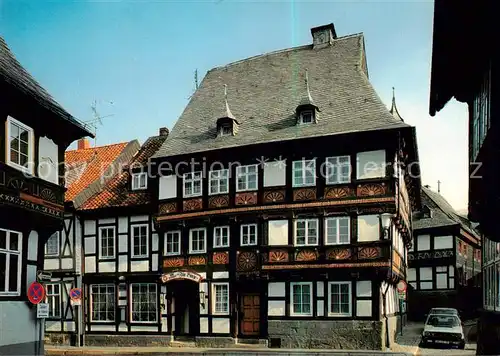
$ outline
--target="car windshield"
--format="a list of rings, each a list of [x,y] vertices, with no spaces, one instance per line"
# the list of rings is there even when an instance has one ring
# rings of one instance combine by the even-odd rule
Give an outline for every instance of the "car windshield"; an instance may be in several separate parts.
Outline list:
[[[448,314],[453,315],[457,314],[457,311],[454,309],[443,309],[435,308],[431,310],[431,314]]]
[[[434,316],[430,316],[428,322],[427,320],[427,325],[433,326],[434,327],[438,327],[449,328],[456,327],[460,325],[458,318],[456,316],[436,315],[432,315]]]

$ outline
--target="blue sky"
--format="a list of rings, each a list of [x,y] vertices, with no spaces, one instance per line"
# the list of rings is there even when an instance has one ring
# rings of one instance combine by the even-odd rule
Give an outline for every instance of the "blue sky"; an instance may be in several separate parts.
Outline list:
[[[187,103],[194,89],[194,70],[198,70],[200,81],[210,68],[266,52],[311,43],[310,28],[333,22],[339,36],[364,32],[370,80],[384,102],[389,106],[394,85],[399,111],[406,122],[416,126],[424,184],[428,184],[437,190],[437,179],[442,181],[441,192],[457,210],[467,206],[467,113],[465,104],[452,102],[433,119],[428,114],[433,7],[432,1],[241,1],[220,0],[206,1],[56,1],[0,0],[0,33],[20,61],[51,94],[71,113],[83,121],[92,119],[91,103],[97,99],[99,113],[103,116],[111,114],[97,130],[97,145],[137,139],[142,142],[149,136],[157,134],[159,127],[166,126],[171,128]]]

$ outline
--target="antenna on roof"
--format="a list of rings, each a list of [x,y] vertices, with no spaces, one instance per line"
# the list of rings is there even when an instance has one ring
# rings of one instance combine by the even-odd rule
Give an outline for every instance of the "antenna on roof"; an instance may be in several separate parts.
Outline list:
[[[97,124],[102,125],[103,125],[102,119],[108,117],[114,116],[114,114],[109,114],[107,115],[101,116],[97,110],[97,100],[94,100],[91,105],[91,107],[93,118],[83,122],[87,126],[91,126],[94,130],[94,145],[97,146]],[[109,104],[112,105],[115,104],[111,101],[107,101],[105,102]]]
[[[190,100],[194,94],[198,89],[199,85],[198,84],[198,73],[197,68],[194,73],[195,88],[193,92],[188,98],[188,100]]]
[[[440,191],[441,181],[439,180],[437,181],[438,187],[438,193],[440,193]]]

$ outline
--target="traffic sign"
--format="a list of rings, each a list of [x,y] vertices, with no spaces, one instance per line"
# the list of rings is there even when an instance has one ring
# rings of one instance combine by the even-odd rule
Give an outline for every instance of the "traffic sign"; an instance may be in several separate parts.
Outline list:
[[[50,272],[43,271],[39,270],[38,272],[37,270],[37,279],[39,282],[46,281],[50,281],[50,280],[52,277],[52,273]]]
[[[72,288],[70,291],[70,297],[71,301],[75,302],[79,302],[81,299],[81,288]]]
[[[27,293],[29,301],[33,304],[38,304],[44,300],[46,295],[45,293],[45,289],[42,284],[39,284],[41,283],[34,281],[36,282],[32,282],[28,289],[28,293]]]
[[[400,280],[398,284],[397,285],[397,291],[401,293],[401,292],[405,292],[407,289],[407,285],[405,281],[404,280]]]
[[[47,303],[39,303],[37,306],[37,318],[41,319],[50,317],[49,316],[49,304]]]
[[[399,299],[401,300],[405,300],[406,298],[406,292],[404,291],[402,292],[398,292]]]

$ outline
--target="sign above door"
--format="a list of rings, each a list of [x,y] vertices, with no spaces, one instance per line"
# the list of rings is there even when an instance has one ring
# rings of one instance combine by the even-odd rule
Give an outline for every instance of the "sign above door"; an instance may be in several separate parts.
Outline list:
[[[171,272],[162,274],[160,278],[163,283],[166,283],[175,280],[189,280],[194,282],[199,283],[204,279],[201,275],[195,272],[191,271],[175,271]]]

